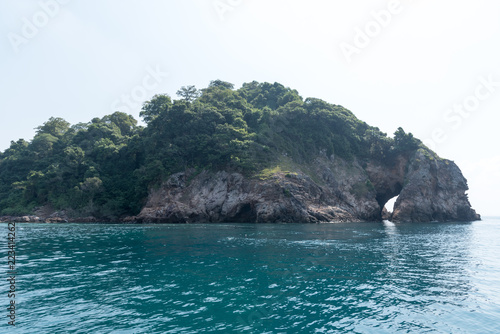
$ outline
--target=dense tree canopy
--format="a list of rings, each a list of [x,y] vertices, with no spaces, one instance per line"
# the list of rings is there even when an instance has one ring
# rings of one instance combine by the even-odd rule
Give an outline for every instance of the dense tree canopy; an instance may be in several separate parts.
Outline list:
[[[78,216],[91,215],[111,218],[137,213],[143,204],[149,187],[157,186],[171,174],[188,168],[203,169],[233,169],[248,174],[257,173],[274,162],[281,156],[286,156],[298,163],[312,163],[312,157],[322,154],[339,156],[345,159],[377,159],[389,163],[393,154],[413,150],[423,144],[401,128],[396,131],[394,139],[361,121],[345,108],[314,98],[303,99],[296,91],[277,83],[245,83],[236,91],[231,83],[215,79],[206,89],[198,90],[193,86],[182,87],[177,93],[182,99],[173,100],[167,95],[157,95],[144,103],[140,114],[147,126],[142,128],[132,116],[119,112],[72,126],[62,118],[51,118],[37,129],[35,137],[29,142],[22,139],[11,143],[10,147],[0,154],[0,214],[22,214],[32,212],[36,207],[49,206],[54,209],[65,209]]]

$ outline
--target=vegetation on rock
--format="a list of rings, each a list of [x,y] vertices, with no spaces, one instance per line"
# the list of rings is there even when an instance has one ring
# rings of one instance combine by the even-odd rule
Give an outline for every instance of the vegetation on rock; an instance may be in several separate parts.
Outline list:
[[[308,164],[317,155],[337,156],[347,160],[357,159],[361,161],[375,160],[389,164],[396,155],[422,147],[427,151],[420,141],[399,127],[393,138],[358,119],[348,109],[314,98],[304,99],[294,90],[277,83],[246,82],[240,89],[234,89],[232,84],[216,79],[207,88],[198,90],[193,86],[182,87],[177,93],[181,98],[173,101],[168,95],[157,95],[143,105],[141,115],[147,126],[139,126],[132,116],[119,112],[84,123],[72,125],[60,118],[51,118],[40,127],[31,141],[22,140],[12,141],[10,147],[0,154],[0,215],[18,215],[32,213],[35,208],[45,206],[57,210],[64,209],[76,216],[93,216],[111,218],[137,214],[143,206],[150,188],[158,186],[172,174],[188,169],[203,170],[231,169],[250,175],[265,177],[274,169],[292,173],[286,166],[280,169],[280,162],[285,160],[300,165]],[[361,184],[353,191],[362,193],[372,188],[372,184]]]

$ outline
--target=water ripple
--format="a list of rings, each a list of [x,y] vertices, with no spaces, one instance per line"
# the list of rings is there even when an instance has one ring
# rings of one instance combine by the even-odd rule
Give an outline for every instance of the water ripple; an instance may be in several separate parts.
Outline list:
[[[492,220],[466,224],[389,224],[385,223],[304,225],[171,225],[133,226],[92,224],[26,225],[18,232],[17,316],[19,320],[15,333],[239,333],[495,333],[500,332],[500,265],[496,254],[500,254],[500,220]],[[6,243],[0,245],[1,254],[6,254]],[[6,266],[0,267],[0,274],[6,276]],[[0,324],[0,333],[6,329],[6,324]]]

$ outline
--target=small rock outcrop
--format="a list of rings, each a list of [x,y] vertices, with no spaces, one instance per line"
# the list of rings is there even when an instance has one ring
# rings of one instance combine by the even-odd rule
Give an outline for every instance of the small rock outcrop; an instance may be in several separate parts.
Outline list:
[[[215,172],[203,171],[197,174],[193,169],[172,175],[159,189],[151,191],[146,205],[135,220],[145,223],[191,223],[224,222],[273,223],[307,223],[345,221],[378,221],[384,218],[389,218],[394,221],[468,221],[481,219],[471,207],[466,194],[467,184],[459,169],[453,162],[441,159],[424,150],[419,150],[407,155],[401,155],[394,158],[390,165],[374,161],[361,164],[356,160],[350,161],[332,157],[319,157],[305,170],[302,165],[285,172],[278,169],[266,176],[246,177],[240,173],[223,170]],[[399,194],[393,214],[384,211],[386,201]]]
[[[37,222],[41,222],[42,220],[41,218],[36,216],[31,215],[29,216],[0,216],[0,222],[18,222],[22,223]]]

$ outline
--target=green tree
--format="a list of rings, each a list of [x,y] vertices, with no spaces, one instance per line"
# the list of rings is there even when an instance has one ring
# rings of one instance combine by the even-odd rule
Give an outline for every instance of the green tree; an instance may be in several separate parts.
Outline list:
[[[225,89],[230,89],[230,90],[234,89],[234,85],[228,82],[227,82],[217,79],[210,82],[209,87],[209,88],[214,87]]]
[[[164,94],[154,95],[151,100],[144,103],[140,115],[147,124],[151,123],[155,119],[162,113],[167,112],[172,105],[171,99],[168,95]]]
[[[103,188],[103,183],[101,179],[97,177],[93,177],[85,179],[85,181],[80,184],[80,188],[83,194],[84,199],[88,204],[88,210],[93,214],[95,210],[94,201],[97,194],[103,191],[102,186]]]
[[[71,124],[61,118],[57,118],[51,117],[48,121],[43,124],[43,125],[36,128],[37,132],[37,134],[49,134],[56,137],[62,137],[67,130],[69,129],[70,125]]]
[[[176,93],[177,95],[181,97],[185,100],[189,102],[193,101],[201,95],[201,94],[196,88],[193,84],[189,86],[184,86],[179,89]]]
[[[32,142],[30,147],[31,151],[40,156],[45,157],[51,154],[53,150],[54,145],[60,140],[51,134],[47,133],[38,133],[34,138]]]
[[[415,138],[414,137],[412,133],[408,133],[408,135],[400,126],[394,134],[394,138],[395,146],[396,151],[402,151],[400,152],[414,150],[418,148],[421,141]]]
[[[111,115],[106,116],[102,118],[102,121],[108,124],[113,124],[117,126],[120,130],[120,134],[123,136],[129,136],[134,133],[137,128],[137,121],[130,115],[120,112],[116,112]]]

